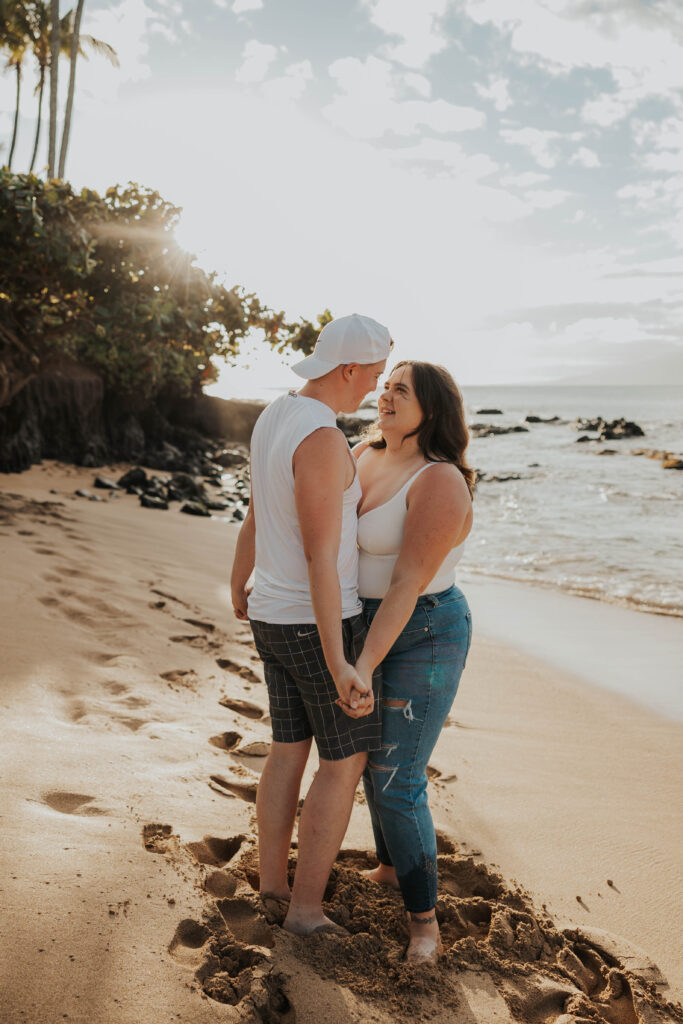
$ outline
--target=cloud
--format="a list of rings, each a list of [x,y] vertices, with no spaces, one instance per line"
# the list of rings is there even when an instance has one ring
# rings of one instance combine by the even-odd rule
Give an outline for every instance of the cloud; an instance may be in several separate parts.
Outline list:
[[[540,166],[550,169],[556,165],[560,156],[558,141],[564,137],[560,132],[552,130],[543,130],[529,127],[520,129],[503,129],[500,133],[504,140],[510,144],[522,146],[528,150]]]
[[[563,74],[575,68],[606,69],[611,75],[615,86],[594,97],[585,105],[583,113],[587,121],[605,126],[615,123],[631,113],[643,99],[653,96],[667,97],[683,87],[683,8],[673,3],[632,3],[597,0],[589,5],[571,0],[514,0],[463,0],[465,13],[478,24],[492,25],[506,37],[512,50],[532,58],[552,73]]]
[[[261,87],[261,93],[267,97],[282,101],[292,101],[300,98],[306,90],[308,82],[315,78],[310,60],[305,60],[300,62],[292,64],[285,68],[283,75],[264,81]]]
[[[475,84],[475,88],[477,92],[481,97],[492,101],[496,110],[502,112],[509,108],[513,102],[509,92],[509,83],[508,79],[489,76],[488,85]]]
[[[384,45],[382,53],[392,60],[412,68],[420,68],[426,65],[431,57],[445,49],[449,42],[441,22],[450,0],[366,0],[362,0],[363,6],[368,9],[371,22],[389,36],[397,38],[397,42]]]
[[[579,165],[588,168],[595,168],[601,166],[601,162],[597,154],[592,150],[582,145],[571,158],[570,163]]]
[[[332,63],[328,70],[340,90],[323,112],[331,122],[357,138],[378,139],[390,132],[402,136],[411,136],[422,126],[439,133],[461,132],[481,127],[485,121],[485,114],[473,108],[455,105],[444,100],[402,100],[398,98],[399,86],[406,84],[402,75],[396,73],[389,62],[370,55],[365,61],[355,58],[343,58]]]
[[[263,8],[263,0],[234,0],[231,9],[236,15],[238,15]],[[214,0],[217,5],[223,7],[227,5],[223,0]]]
[[[243,84],[250,84],[262,81],[265,77],[271,64],[277,55],[279,49],[274,45],[262,43],[255,39],[251,39],[245,44],[242,55],[242,63],[235,74],[235,80]]]

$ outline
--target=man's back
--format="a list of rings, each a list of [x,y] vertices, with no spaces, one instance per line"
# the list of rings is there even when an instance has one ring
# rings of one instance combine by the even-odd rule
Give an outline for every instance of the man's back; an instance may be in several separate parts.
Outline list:
[[[291,392],[275,400],[264,410],[255,427],[251,442],[252,497],[256,522],[255,583],[249,601],[249,618],[272,623],[312,623],[316,621],[310,594],[309,576],[295,501],[293,456],[302,441],[319,428],[336,428],[336,420],[332,409],[322,402]],[[342,618],[347,618],[360,612],[357,590],[358,567],[356,507],[361,494],[357,476],[343,494],[342,527],[337,563],[342,597]]]

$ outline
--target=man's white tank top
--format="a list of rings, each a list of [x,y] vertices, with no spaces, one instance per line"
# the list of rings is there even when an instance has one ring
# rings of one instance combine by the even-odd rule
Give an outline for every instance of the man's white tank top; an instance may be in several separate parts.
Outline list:
[[[277,624],[314,623],[315,619],[310,594],[308,570],[295,503],[292,459],[297,448],[308,435],[322,427],[336,427],[335,413],[325,404],[292,391],[271,403],[260,416],[253,431],[251,443],[251,481],[255,520],[255,583],[248,600],[248,614],[251,619]],[[357,470],[353,482],[344,492],[341,536],[337,565],[341,590],[342,618],[348,618],[362,611],[358,593],[357,505],[362,495]]]
[[[420,468],[400,489],[392,498],[359,517],[358,538],[360,552],[359,565],[359,592],[361,597],[381,599],[386,595],[402,544],[407,511],[406,498],[411,485],[421,473],[437,463],[430,463]],[[455,567],[464,553],[464,541],[448,553],[434,577],[423,590],[423,594],[438,593],[451,587],[455,580]]]

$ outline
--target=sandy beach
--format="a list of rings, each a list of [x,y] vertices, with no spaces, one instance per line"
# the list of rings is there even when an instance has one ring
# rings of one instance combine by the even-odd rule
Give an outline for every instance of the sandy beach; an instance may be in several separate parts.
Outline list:
[[[279,909],[259,901],[254,798],[270,735],[266,692],[249,629],[231,616],[228,581],[237,528],[224,522],[141,508],[136,497],[123,494],[96,503],[74,496],[75,488],[92,485],[93,471],[46,463],[0,480],[0,555],[2,567],[2,834],[0,1024],[208,1022],[447,1021],[457,1024],[587,1024],[654,1024],[683,1020],[683,831],[679,783],[683,774],[683,726],[665,711],[667,687],[655,711],[618,691],[618,679],[597,687],[581,668],[585,617],[596,624],[589,641],[607,662],[621,631],[653,678],[643,684],[656,690],[658,649],[667,681],[672,676],[676,641],[683,641],[683,622],[667,620],[665,637],[657,617],[610,608],[602,632],[600,604],[566,596],[561,609],[574,657],[494,626],[520,606],[519,590],[473,583],[475,639],[459,694],[432,760],[432,805],[440,839],[441,927],[447,952],[438,967],[407,968],[400,962],[406,934],[400,899],[364,880],[359,872],[370,863],[371,833],[361,793],[328,890],[328,913],[352,932],[350,939],[326,935],[304,941],[281,931]],[[547,638],[557,626],[557,605],[532,597],[534,633]],[[102,469],[114,478],[127,467]]]

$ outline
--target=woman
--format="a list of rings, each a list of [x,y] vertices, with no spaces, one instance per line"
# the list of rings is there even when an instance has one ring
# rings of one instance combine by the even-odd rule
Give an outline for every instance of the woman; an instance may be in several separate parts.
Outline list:
[[[370,629],[356,669],[369,682],[376,665],[383,663],[383,749],[371,755],[363,779],[380,863],[367,877],[400,889],[410,918],[410,937],[406,960],[436,960],[441,950],[435,911],[437,896],[437,861],[436,838],[427,799],[427,764],[454,699],[471,640],[471,617],[465,597],[454,584],[454,570],[472,523],[472,493],[476,474],[464,461],[468,438],[462,399],[454,380],[443,367],[408,360],[395,366],[378,401],[379,416],[368,441],[355,448],[363,496],[359,509],[359,590]]]

